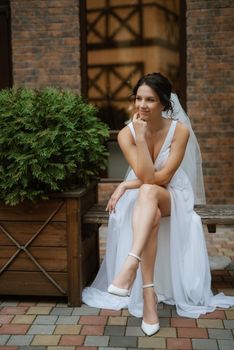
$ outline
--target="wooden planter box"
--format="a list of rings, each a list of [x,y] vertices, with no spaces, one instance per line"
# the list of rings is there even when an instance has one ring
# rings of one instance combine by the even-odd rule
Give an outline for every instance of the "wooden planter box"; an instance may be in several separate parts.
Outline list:
[[[32,295],[55,296],[67,296],[69,305],[74,306],[80,306],[82,289],[95,275],[99,266],[98,226],[89,226],[82,223],[82,216],[97,200],[97,188],[95,184],[86,189],[55,195],[48,200],[34,203],[27,201],[14,207],[8,206],[0,202],[0,295]]]

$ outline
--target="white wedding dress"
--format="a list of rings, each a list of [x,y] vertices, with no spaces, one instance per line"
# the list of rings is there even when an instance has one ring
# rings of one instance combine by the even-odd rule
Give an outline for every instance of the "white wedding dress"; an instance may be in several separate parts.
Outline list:
[[[222,292],[214,297],[211,290],[211,276],[208,258],[201,220],[199,216],[194,212],[194,194],[192,185],[181,165],[175,173],[167,187],[171,197],[171,216],[161,218],[158,239],[158,246],[154,277],[155,290],[157,294],[159,302],[175,305],[178,314],[185,317],[198,318],[200,314],[211,312],[218,306],[226,308],[234,304],[234,297],[225,296]],[[123,308],[127,308],[131,314],[137,317],[143,317],[143,297],[141,272],[139,267],[132,289],[130,297],[119,297],[108,293],[107,288],[121,268],[128,254],[131,250],[132,234],[132,213],[139,189],[127,190],[117,203],[116,212],[111,214],[109,219],[107,239],[106,254],[99,271],[92,285],[83,290],[83,302],[93,307],[117,310]],[[171,143],[177,123],[177,121],[173,120],[165,140],[155,162],[155,168],[159,171],[165,164],[170,152]],[[126,180],[136,179],[135,173],[131,169],[127,176]],[[135,139],[133,124],[128,125]]]

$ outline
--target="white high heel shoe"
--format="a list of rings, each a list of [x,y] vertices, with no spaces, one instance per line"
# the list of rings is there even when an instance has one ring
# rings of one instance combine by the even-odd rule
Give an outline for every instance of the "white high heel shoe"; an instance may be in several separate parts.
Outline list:
[[[160,326],[159,323],[153,324],[149,324],[145,322],[142,320],[141,328],[146,335],[151,336],[155,334],[160,330]],[[143,289],[145,288],[154,287],[154,286],[153,282],[152,284],[143,285]]]
[[[123,297],[129,296],[130,295],[131,287],[130,289],[126,289],[120,288],[112,284],[110,284],[108,288],[108,292],[115,295]],[[140,263],[141,259],[141,258],[135,254],[130,252],[128,255],[133,257],[137,259]]]

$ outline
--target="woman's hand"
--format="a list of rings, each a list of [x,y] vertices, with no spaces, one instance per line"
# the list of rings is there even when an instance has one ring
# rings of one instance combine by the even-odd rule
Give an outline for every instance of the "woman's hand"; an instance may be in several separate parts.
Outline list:
[[[133,126],[137,136],[138,137],[146,138],[145,137],[147,129],[147,122],[140,116],[138,112],[134,114],[132,120]]]
[[[113,212],[115,212],[115,208],[117,203],[120,198],[125,192],[126,191],[125,182],[121,182],[115,190],[107,204],[106,211],[109,211],[109,215],[110,214]]]

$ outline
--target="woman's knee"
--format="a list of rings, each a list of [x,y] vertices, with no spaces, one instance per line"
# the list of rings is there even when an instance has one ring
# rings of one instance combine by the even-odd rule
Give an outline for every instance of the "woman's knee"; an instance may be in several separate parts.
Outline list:
[[[139,192],[139,197],[144,200],[157,200],[158,198],[159,191],[159,187],[158,185],[144,184],[140,187]]]

